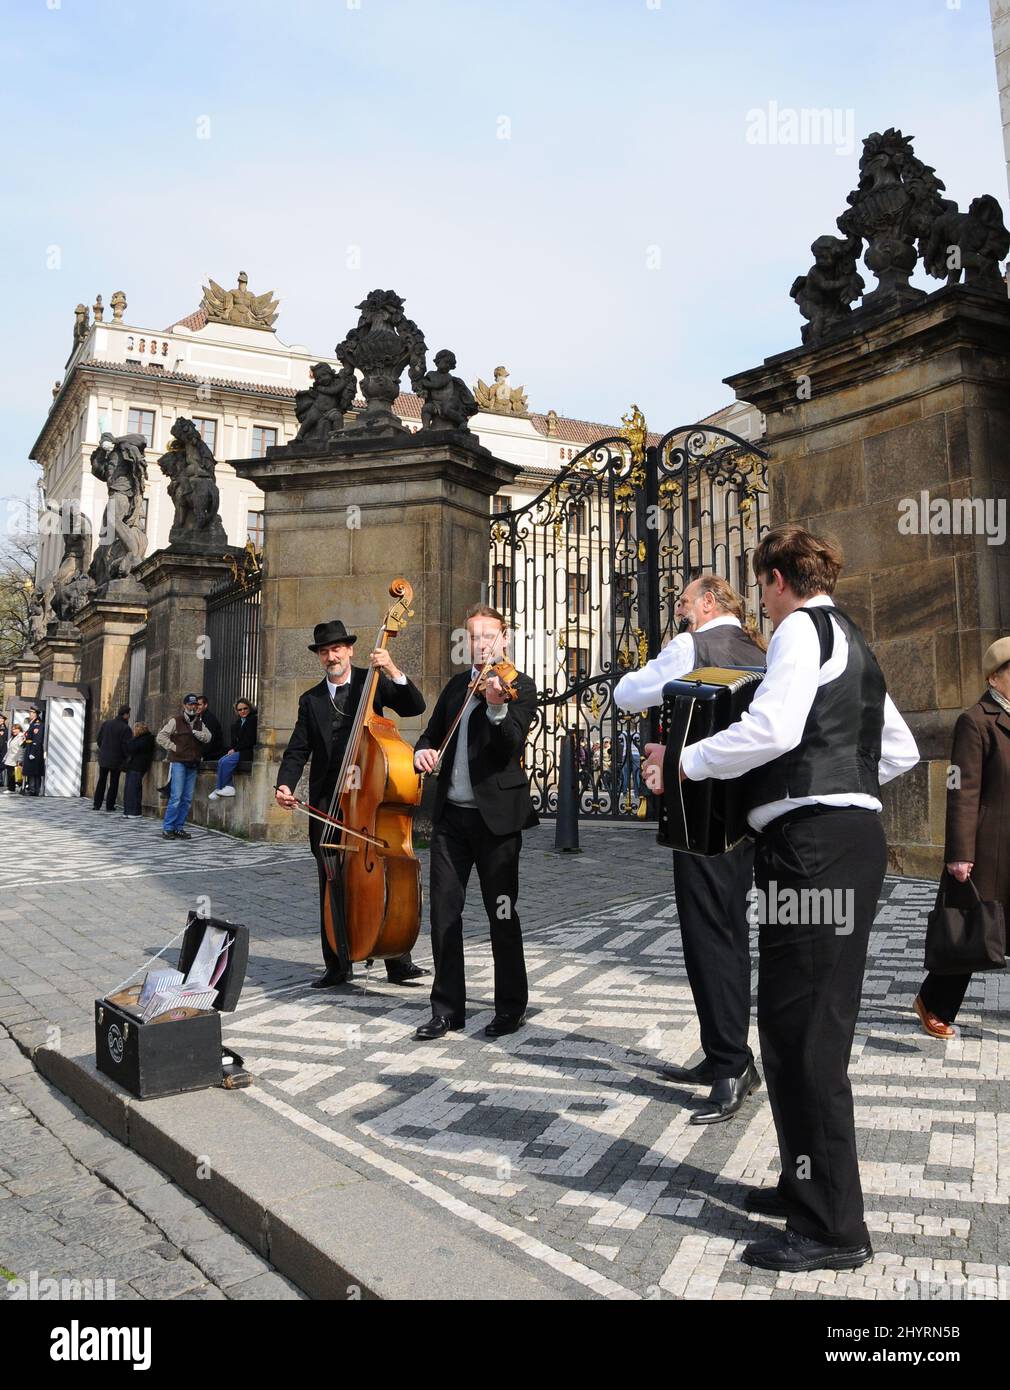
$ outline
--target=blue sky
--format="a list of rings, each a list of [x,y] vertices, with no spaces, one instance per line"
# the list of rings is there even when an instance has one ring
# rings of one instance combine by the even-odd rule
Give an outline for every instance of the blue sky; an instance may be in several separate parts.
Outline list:
[[[38,471],[26,460],[68,353],[75,303],[126,290],[129,321],[158,329],[197,306],[206,275],[228,284],[245,268],[253,291],[278,290],[280,339],[328,354],[356,317],[353,306],[373,286],[396,288],[433,348],[451,346],[468,381],[505,361],[536,409],[613,421],[636,400],[655,429],[690,421],[731,399],[720,379],[799,343],[800,318],[787,290],[810,265],[809,242],[833,226],[856,179],[861,136],[894,124],[904,130],[962,207],[983,191],[1008,202],[988,5],[984,0],[705,0],[467,0],[200,0],[5,0],[0,44],[5,80],[0,97],[8,189],[0,246],[5,267],[2,493],[25,492]],[[827,108],[839,111],[839,141],[810,144],[749,143],[750,111]],[[360,269],[348,269],[348,247],[359,247]],[[51,246],[59,247],[60,269],[46,268]],[[843,137],[851,113],[854,149]]]

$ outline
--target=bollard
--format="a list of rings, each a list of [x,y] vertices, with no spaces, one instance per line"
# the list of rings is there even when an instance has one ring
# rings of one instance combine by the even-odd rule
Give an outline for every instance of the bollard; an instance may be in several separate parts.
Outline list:
[[[559,787],[554,852],[580,852],[579,839],[579,795],[577,762],[575,752],[575,733],[568,733],[562,741],[559,774]]]

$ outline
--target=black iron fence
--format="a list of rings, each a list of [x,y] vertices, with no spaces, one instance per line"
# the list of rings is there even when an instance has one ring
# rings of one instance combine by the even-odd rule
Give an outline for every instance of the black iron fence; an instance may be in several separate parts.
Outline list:
[[[767,525],[766,454],[746,440],[719,428],[700,424],[649,437],[636,407],[622,433],[585,447],[536,498],[516,509],[491,517],[489,598],[514,624],[513,659],[538,685],[539,703],[524,759],[539,812],[556,812],[562,738],[574,732],[581,814],[607,818],[650,817],[657,810],[640,777],[642,747],[658,734],[656,711],[635,715],[616,707],[612,690],[622,675],[654,657],[677,628],[676,602],[686,585],[700,573],[720,573],[742,596],[750,616],[761,625],[758,589],[750,569],[754,547]]]
[[[204,689],[211,708],[225,724],[237,699],[247,700],[255,709],[259,685],[261,641],[261,585],[259,575],[226,580],[212,590],[207,599],[207,662]]]

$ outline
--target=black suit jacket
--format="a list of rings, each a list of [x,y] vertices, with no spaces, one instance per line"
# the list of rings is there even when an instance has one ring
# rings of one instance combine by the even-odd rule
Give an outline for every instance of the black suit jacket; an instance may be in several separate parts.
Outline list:
[[[495,834],[510,834],[540,823],[532,802],[528,779],[520,763],[528,731],[536,712],[536,686],[528,676],[521,674],[517,678],[519,697],[505,706],[506,716],[500,723],[494,724],[487,718],[485,700],[480,696],[468,724],[469,770],[477,807],[489,829]],[[471,679],[469,673],[462,673],[449,681],[439,697],[428,724],[415,746],[415,752],[427,748],[439,748],[462,705]],[[432,818],[437,823],[445,808],[458,737],[457,730],[447,746],[438,777]]]
[[[333,712],[325,679],[300,696],[296,723],[282,758],[276,786],[287,785],[293,792],[310,758],[309,800],[317,807],[323,806],[335,788],[343,749],[333,747]],[[419,689],[408,678],[406,685],[399,685],[380,671],[373,709],[381,715],[385,706],[401,716],[420,714],[425,710],[425,700]],[[360,701],[363,688],[370,671],[352,666],[351,691],[347,711],[351,720]]]

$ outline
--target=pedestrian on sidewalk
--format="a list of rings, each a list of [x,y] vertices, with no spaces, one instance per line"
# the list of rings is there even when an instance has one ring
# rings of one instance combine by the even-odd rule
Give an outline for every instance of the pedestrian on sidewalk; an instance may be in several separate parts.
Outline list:
[[[142,814],[142,798],[143,780],[153,761],[156,745],[156,740],[146,723],[138,722],[133,729],[133,736],[127,748],[126,780],[124,791],[124,818],[140,818]]]
[[[6,794],[6,774],[4,764],[10,733],[5,715],[0,714],[0,789]]]
[[[1007,832],[1010,803],[1010,637],[1003,637],[987,648],[982,665],[987,687],[976,703],[959,716],[955,726],[950,766],[960,770],[956,785],[947,788],[944,861],[948,905],[969,910],[976,900],[999,901],[1010,921],[1010,858],[1007,853]],[[972,975],[928,973],[913,1006],[925,1033],[944,1040],[956,1036],[954,1024]]]
[[[236,717],[231,724],[229,749],[218,759],[216,788],[209,795],[210,800],[235,796],[235,790],[232,781],[235,769],[243,759],[251,760],[257,737],[257,716],[247,700],[238,700],[234,707]]]
[[[17,791],[19,780],[17,773],[20,769],[20,761],[24,738],[22,727],[20,723],[15,722],[10,733],[3,759],[3,765],[5,789],[10,793]]]
[[[170,796],[163,823],[163,839],[192,839],[184,827],[192,801],[202,748],[210,741],[211,734],[198,714],[198,695],[189,692],[183,699],[180,713],[166,723],[157,736],[157,744],[168,752],[170,767]]]
[[[115,718],[105,720],[100,727],[96,741],[99,757],[99,773],[96,783],[92,810],[97,811],[101,810],[104,797],[106,811],[111,813],[115,810],[121,773],[125,770],[128,758],[127,751],[133,735],[129,723],[130,707],[124,704],[119,707]]]
[[[29,710],[29,723],[25,733],[22,760],[26,794],[35,797],[41,795],[41,787],[44,774],[44,725],[40,710],[34,706]]]

